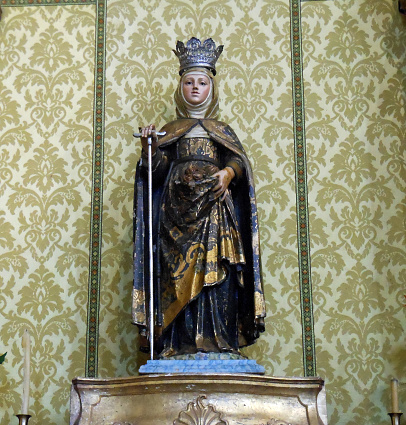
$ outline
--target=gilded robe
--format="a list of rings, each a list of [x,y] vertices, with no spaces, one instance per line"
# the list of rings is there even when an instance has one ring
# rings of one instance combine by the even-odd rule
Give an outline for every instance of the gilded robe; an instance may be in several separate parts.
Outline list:
[[[161,128],[167,135],[160,137],[158,155],[162,156],[154,168],[153,212],[154,274],[156,317],[160,331],[157,339],[158,349],[162,357],[201,351],[217,351],[238,352],[239,347],[252,344],[263,329],[261,322],[265,315],[260,259],[257,210],[251,167],[241,144],[233,131],[227,124],[211,119],[195,119],[188,118],[175,120]],[[134,262],[133,323],[139,325],[142,335],[148,327],[148,253],[146,249],[148,236],[145,167],[142,159],[137,169],[134,200]],[[242,175],[230,184],[228,193],[223,200],[213,199],[212,188],[216,179],[209,176],[226,166],[224,157],[242,167]],[[183,136],[199,124],[208,133],[211,143],[199,145],[191,156]],[[205,142],[195,139],[194,145]]]

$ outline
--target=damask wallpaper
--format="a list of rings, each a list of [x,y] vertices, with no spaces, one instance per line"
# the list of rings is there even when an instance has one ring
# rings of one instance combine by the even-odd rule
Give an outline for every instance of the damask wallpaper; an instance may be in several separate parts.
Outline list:
[[[385,424],[388,420],[385,413],[389,408],[388,383],[393,375],[405,380],[406,371],[405,308],[406,280],[405,267],[406,249],[405,205],[406,181],[405,167],[406,115],[406,18],[398,13],[396,1],[363,1],[349,0],[341,2],[305,3],[302,10],[302,17],[307,130],[309,203],[317,360],[317,372],[327,380],[327,396],[331,423],[353,424],[364,423]],[[405,392],[403,388],[401,398],[405,404]]]
[[[95,25],[95,6],[49,7],[32,7],[4,8],[0,29],[1,72],[0,83],[0,248],[0,347],[0,351],[9,352],[0,370],[0,424],[10,424],[18,420],[12,416],[21,412],[22,358],[21,337],[26,327],[31,335],[31,412],[34,423],[54,424],[68,422],[69,384],[72,376],[84,374],[86,323],[87,278],[89,250],[89,199],[92,162],[93,72]]]
[[[289,5],[285,2],[233,2],[225,1],[194,4],[190,2],[140,2],[137,8],[134,2],[111,1],[108,11],[108,32],[113,40],[107,42],[106,136],[104,218],[103,234],[105,235],[102,266],[103,280],[101,287],[101,326],[105,327],[106,340],[101,345],[109,356],[100,356],[100,366],[103,374],[112,375],[122,372],[135,373],[138,365],[135,361],[139,355],[134,343],[135,333],[128,321],[130,302],[128,291],[132,280],[130,255],[131,251],[133,180],[135,165],[140,154],[139,142],[131,137],[132,130],[153,122],[159,127],[175,118],[173,96],[178,80],[179,63],[172,51],[178,39],[187,41],[191,34],[204,39],[212,36],[218,44],[224,44],[224,53],[219,60],[217,77],[220,83],[220,119],[229,123],[242,140],[255,170],[258,201],[261,221],[262,250],[267,253],[263,259],[265,282],[273,282],[266,286],[268,317],[268,335],[246,353],[255,357],[268,368],[269,373],[282,375],[290,354],[301,364],[300,324],[300,313],[297,288],[297,249],[295,243],[295,220],[285,222],[295,209],[294,162],[292,151],[292,122],[290,52],[286,42],[289,38]],[[162,17],[153,12],[159,3]]]
[[[131,259],[133,177],[140,149],[131,132],[139,126],[155,122],[158,127],[176,116],[172,98],[177,82],[177,59],[171,50],[178,40],[186,41],[190,36],[211,37],[225,48],[218,64],[221,119],[229,123],[240,137],[250,158],[255,173],[260,222],[262,256],[267,304],[266,334],[244,353],[265,366],[268,375],[285,376],[315,374],[326,379],[329,424],[388,424],[389,380],[393,375],[405,382],[406,209],[405,205],[406,67],[406,18],[398,12],[397,0],[343,0],[299,2],[295,0],[148,0],[71,1],[51,1],[45,6],[38,0],[16,2],[5,0],[0,25],[0,354],[9,351],[0,369],[0,424],[12,423],[21,406],[22,376],[21,333],[27,326],[32,336],[31,424],[68,424],[69,388],[72,377],[96,374],[101,377],[134,375],[146,358],[137,350],[137,332],[130,323],[132,266]],[[405,386],[400,388],[401,409],[405,399]]]

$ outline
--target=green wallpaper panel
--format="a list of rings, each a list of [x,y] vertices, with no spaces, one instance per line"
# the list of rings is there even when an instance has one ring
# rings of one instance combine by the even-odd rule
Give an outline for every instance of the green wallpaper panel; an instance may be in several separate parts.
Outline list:
[[[4,7],[0,30],[1,59],[0,64],[0,198],[0,351],[8,351],[6,362],[1,366],[0,381],[0,423],[7,424],[18,420],[12,416],[21,411],[22,375],[22,360],[21,337],[24,328],[28,328],[32,336],[31,383],[30,424],[59,424],[68,422],[69,384],[74,376],[84,374],[88,257],[89,244],[90,180],[92,165],[93,78],[95,6],[79,6],[59,7]]]
[[[154,3],[139,1],[111,1],[108,11],[106,117],[105,162],[104,241],[101,294],[101,328],[106,329],[101,349],[106,355],[99,358],[101,375],[136,373],[138,366],[147,359],[139,354],[134,339],[137,332],[129,323],[131,276],[131,243],[133,182],[135,167],[140,151],[131,131],[154,121],[158,127],[175,118],[173,95],[178,79],[178,62],[171,50],[178,39],[186,41],[193,35],[202,38],[213,37],[217,43],[226,45],[218,64],[221,119],[231,124],[241,139],[248,153],[255,171],[260,218],[265,286],[268,313],[266,333],[255,346],[246,350],[246,354],[255,358],[266,367],[267,373],[279,375],[292,374],[288,362],[294,362],[300,367],[302,361],[301,346],[300,301],[298,286],[295,203],[294,158],[292,138],[292,100],[289,40],[290,35],[289,6],[288,1],[238,1],[224,0],[215,2],[171,1],[159,1],[159,14],[155,14]]]
[[[327,400],[331,424],[389,424],[389,386],[392,375],[405,382],[405,361],[406,357],[404,296],[406,292],[405,267],[406,253],[405,212],[406,176],[405,172],[406,88],[406,20],[397,12],[397,2],[391,0],[353,1],[341,2],[305,3],[302,10],[308,158],[310,227],[312,246],[312,267],[318,373],[327,379]],[[402,388],[400,399],[403,404],[405,392]]]

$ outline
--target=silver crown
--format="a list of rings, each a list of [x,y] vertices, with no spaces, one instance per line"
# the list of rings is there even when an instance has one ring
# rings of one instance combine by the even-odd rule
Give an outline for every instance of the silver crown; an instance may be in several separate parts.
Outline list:
[[[182,75],[185,70],[192,67],[205,67],[211,70],[214,76],[216,73],[215,64],[223,50],[223,45],[221,45],[216,48],[215,42],[210,38],[206,40],[202,43],[199,39],[192,37],[185,46],[183,42],[177,40],[176,50],[173,51],[179,59],[180,65],[179,75]]]

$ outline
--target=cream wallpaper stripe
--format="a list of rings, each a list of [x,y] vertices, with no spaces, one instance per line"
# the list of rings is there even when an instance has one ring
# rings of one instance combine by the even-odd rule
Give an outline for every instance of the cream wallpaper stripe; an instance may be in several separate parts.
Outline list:
[[[21,410],[22,356],[20,340],[22,330],[27,326],[32,337],[30,423],[62,424],[68,422],[69,388],[71,378],[84,374],[86,314],[86,283],[89,270],[89,223],[92,159],[95,29],[95,4],[70,5],[63,8],[52,3],[46,7],[3,7],[3,13],[0,28],[1,60],[0,95],[0,188],[1,203],[0,218],[0,269],[0,330],[1,344],[8,351],[7,360],[1,365],[0,382],[0,423],[11,423],[17,419],[12,416]]]
[[[105,1],[89,0],[2,0],[1,6],[55,6],[80,5],[96,5],[96,18],[95,22],[96,34],[95,42],[96,54],[94,61],[95,75],[95,96],[93,110],[94,117],[92,193],[90,222],[89,273],[88,306],[86,338],[87,343],[86,360],[86,376],[91,377],[97,376],[98,353],[99,321],[100,279],[101,239],[102,231],[103,163],[104,125],[105,67],[105,24],[106,12]]]
[[[391,421],[387,413],[390,408],[390,380],[393,375],[405,383],[406,333],[406,313],[404,298],[406,287],[406,214],[405,141],[406,119],[406,18],[400,14],[395,0],[350,0],[331,2],[305,2],[302,8],[306,108],[308,184],[312,257],[312,272],[318,373],[326,379],[327,398],[330,424],[351,425],[372,423],[382,425]],[[401,385],[399,398],[404,404],[406,387]]]

